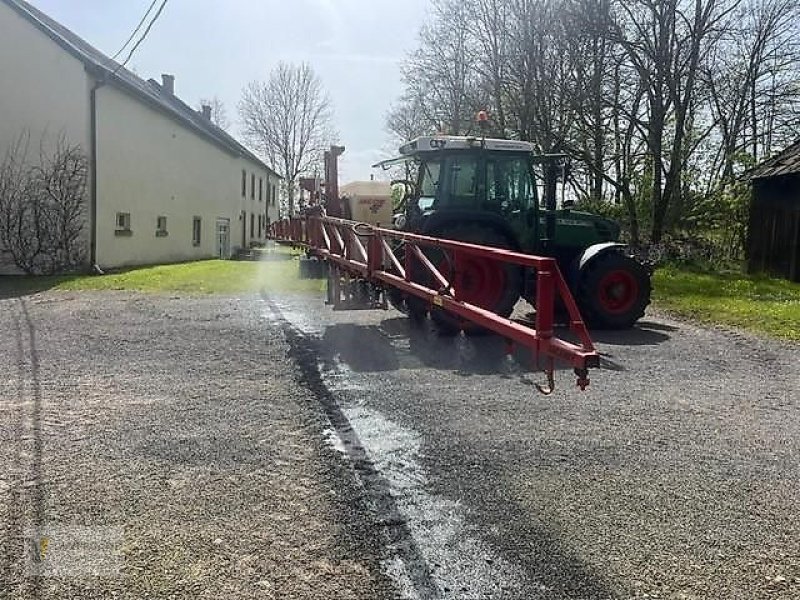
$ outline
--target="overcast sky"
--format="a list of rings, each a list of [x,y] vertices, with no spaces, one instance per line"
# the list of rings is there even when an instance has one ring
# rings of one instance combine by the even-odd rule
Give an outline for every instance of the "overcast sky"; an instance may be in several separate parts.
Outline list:
[[[225,103],[229,118],[235,123],[230,133],[238,135],[238,117],[236,107],[242,88],[251,80],[266,80],[277,61],[309,62],[324,82],[334,104],[336,128],[347,150],[341,161],[341,182],[370,178],[370,164],[394,151],[385,128],[385,114],[402,89],[398,67],[406,52],[415,46],[417,33],[427,14],[427,0],[170,0],[152,31],[128,65],[141,77],[159,79],[162,72],[176,75],[176,94],[195,107],[201,98],[216,95]],[[28,0],[111,57],[131,34],[151,0]]]

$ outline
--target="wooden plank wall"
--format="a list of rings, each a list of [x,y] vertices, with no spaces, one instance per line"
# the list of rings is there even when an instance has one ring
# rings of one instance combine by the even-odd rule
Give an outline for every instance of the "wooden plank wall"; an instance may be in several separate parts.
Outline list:
[[[748,271],[753,272],[767,272],[794,281],[800,282],[800,176],[793,175],[754,181],[749,223],[748,244]]]

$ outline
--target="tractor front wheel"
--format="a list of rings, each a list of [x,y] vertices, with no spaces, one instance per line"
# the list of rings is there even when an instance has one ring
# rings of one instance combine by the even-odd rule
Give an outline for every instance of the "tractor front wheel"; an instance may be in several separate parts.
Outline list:
[[[623,329],[632,327],[644,314],[646,308],[650,301],[651,289],[650,278],[644,266],[632,257],[615,252],[609,252],[598,257],[588,265],[586,271],[581,274],[576,297],[582,316],[590,327],[602,329]]]

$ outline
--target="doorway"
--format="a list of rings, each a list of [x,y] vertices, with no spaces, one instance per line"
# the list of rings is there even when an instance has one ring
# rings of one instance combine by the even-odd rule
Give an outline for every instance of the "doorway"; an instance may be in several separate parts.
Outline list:
[[[218,218],[216,226],[217,256],[221,259],[226,259],[230,258],[230,223],[229,219]]]

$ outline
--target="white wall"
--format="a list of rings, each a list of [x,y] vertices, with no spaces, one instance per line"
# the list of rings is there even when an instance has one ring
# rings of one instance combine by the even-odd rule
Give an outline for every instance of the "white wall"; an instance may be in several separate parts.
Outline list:
[[[265,239],[264,223],[259,236],[259,213],[277,218],[277,206],[269,206],[269,190],[278,180],[257,163],[232,155],[165,114],[108,84],[97,92],[97,262],[103,267],[110,267],[198,259],[217,255],[216,224],[218,217],[230,220],[230,250]],[[4,3],[0,3],[0,161],[9,145],[15,142],[23,131],[30,131],[32,159],[37,159],[42,135],[54,143],[62,134],[70,144],[79,144],[88,155],[90,151],[90,92],[93,82],[80,62]],[[115,235],[117,212],[131,213],[131,236]],[[194,215],[202,218],[201,244],[192,244],[192,223]],[[167,216],[167,237],[156,236],[156,218]],[[0,273],[10,271],[7,258],[0,251]],[[247,172],[247,193],[241,195],[241,169]],[[251,176],[256,175],[255,199],[250,197]],[[261,202],[258,195],[258,178],[265,182]],[[250,214],[255,214],[253,236],[250,227]],[[89,226],[89,198],[87,193],[86,219]]]
[[[44,133],[51,139],[63,133],[71,143],[80,144],[89,153],[89,127],[90,115],[89,98],[90,80],[82,64],[5,4],[0,2],[0,118],[0,148],[5,149],[25,128],[30,131],[34,151],[38,153],[38,143]]]
[[[48,148],[52,146],[62,134],[69,144],[78,144],[89,155],[90,125],[89,89],[91,84],[82,64],[4,3],[0,3],[0,162],[6,154],[7,149],[18,140],[20,135],[27,130],[30,140],[29,159],[37,161],[43,135]],[[8,272],[7,260],[0,252],[0,272]],[[87,224],[89,219],[88,196],[87,198]]]
[[[259,203],[257,186],[254,200],[250,195],[251,173],[267,181],[268,173],[257,165],[228,153],[184,127],[175,120],[110,86],[104,86],[97,93],[98,176],[97,257],[101,268],[197,259],[216,256],[216,219],[224,218],[230,221],[231,250],[241,246],[243,224],[245,245],[260,240],[256,215],[254,236],[250,236],[250,215],[266,213],[266,198]],[[123,236],[116,234],[116,216],[118,212],[131,213],[131,235]],[[192,223],[194,215],[202,218],[201,242],[197,247],[192,244]],[[167,237],[156,237],[156,220],[159,215],[167,216]],[[241,196],[241,172],[244,167],[247,174],[246,197]],[[240,218],[243,211],[247,214],[244,221]]]

